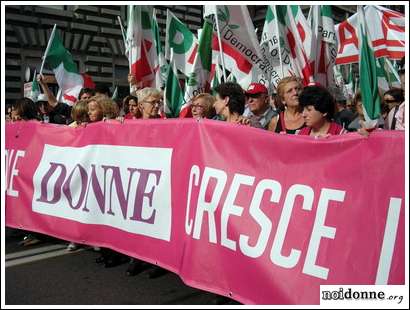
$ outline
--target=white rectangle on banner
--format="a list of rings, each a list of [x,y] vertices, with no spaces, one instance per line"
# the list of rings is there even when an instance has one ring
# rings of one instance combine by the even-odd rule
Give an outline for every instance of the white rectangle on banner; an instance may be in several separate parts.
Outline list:
[[[34,192],[32,206],[34,212],[67,219],[87,224],[97,224],[111,226],[132,233],[169,241],[171,230],[171,168],[172,148],[158,148],[106,145],[92,145],[81,147],[61,147],[46,144],[42,156],[40,163],[33,176]]]

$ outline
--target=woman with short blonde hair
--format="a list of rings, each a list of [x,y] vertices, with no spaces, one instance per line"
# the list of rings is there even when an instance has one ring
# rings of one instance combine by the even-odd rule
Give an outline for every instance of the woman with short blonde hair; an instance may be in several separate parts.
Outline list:
[[[215,116],[215,111],[213,107],[213,105],[215,102],[215,97],[207,93],[200,93],[192,99],[191,108],[191,112],[193,117],[196,118],[211,118]]]
[[[89,100],[87,99],[82,99],[84,100],[79,100],[73,107],[71,113],[71,117],[73,121],[73,122],[68,125],[71,127],[76,127],[80,125],[85,123],[89,123],[90,121],[88,113],[88,104]]]
[[[88,102],[88,114],[91,122],[100,121],[104,119],[115,119],[118,115],[118,108],[115,102],[111,99],[105,96],[97,95],[90,98]]]
[[[147,88],[149,87],[138,90],[136,94],[138,99],[138,104],[142,115],[142,119],[160,118],[159,111],[163,104],[162,98],[162,94],[160,90],[153,88]]]

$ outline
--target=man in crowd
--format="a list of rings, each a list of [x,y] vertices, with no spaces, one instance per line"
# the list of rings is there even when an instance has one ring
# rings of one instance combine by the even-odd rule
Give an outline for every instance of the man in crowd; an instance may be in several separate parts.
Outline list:
[[[257,128],[268,129],[270,123],[273,117],[279,114],[274,110],[270,104],[267,87],[260,83],[251,83],[245,93],[246,97],[247,107],[250,110],[244,113],[249,117],[251,127],[252,126]]]

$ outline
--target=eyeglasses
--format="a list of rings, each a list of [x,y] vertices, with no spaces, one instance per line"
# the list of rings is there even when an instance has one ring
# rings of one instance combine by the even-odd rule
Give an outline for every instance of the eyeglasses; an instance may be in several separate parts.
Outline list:
[[[394,103],[398,101],[394,99],[393,99],[385,99],[384,102],[387,103]]]
[[[163,105],[163,101],[161,100],[155,100],[151,101],[143,100],[143,102],[147,103],[153,106],[158,105],[158,106],[162,106]]]
[[[201,105],[191,105],[191,109],[197,108],[198,109],[205,109],[205,107]]]

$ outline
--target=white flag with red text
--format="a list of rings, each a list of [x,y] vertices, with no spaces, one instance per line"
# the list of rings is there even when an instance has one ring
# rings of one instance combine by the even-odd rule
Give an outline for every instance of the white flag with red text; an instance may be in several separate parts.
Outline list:
[[[386,57],[390,59],[400,59],[404,56],[405,50],[405,18],[403,14],[380,6],[364,6],[365,20],[368,25],[368,36],[371,41],[371,46],[374,50],[375,58]],[[359,62],[359,25],[358,12],[339,24],[335,25],[335,29],[338,43],[339,43],[336,64],[343,64]]]

